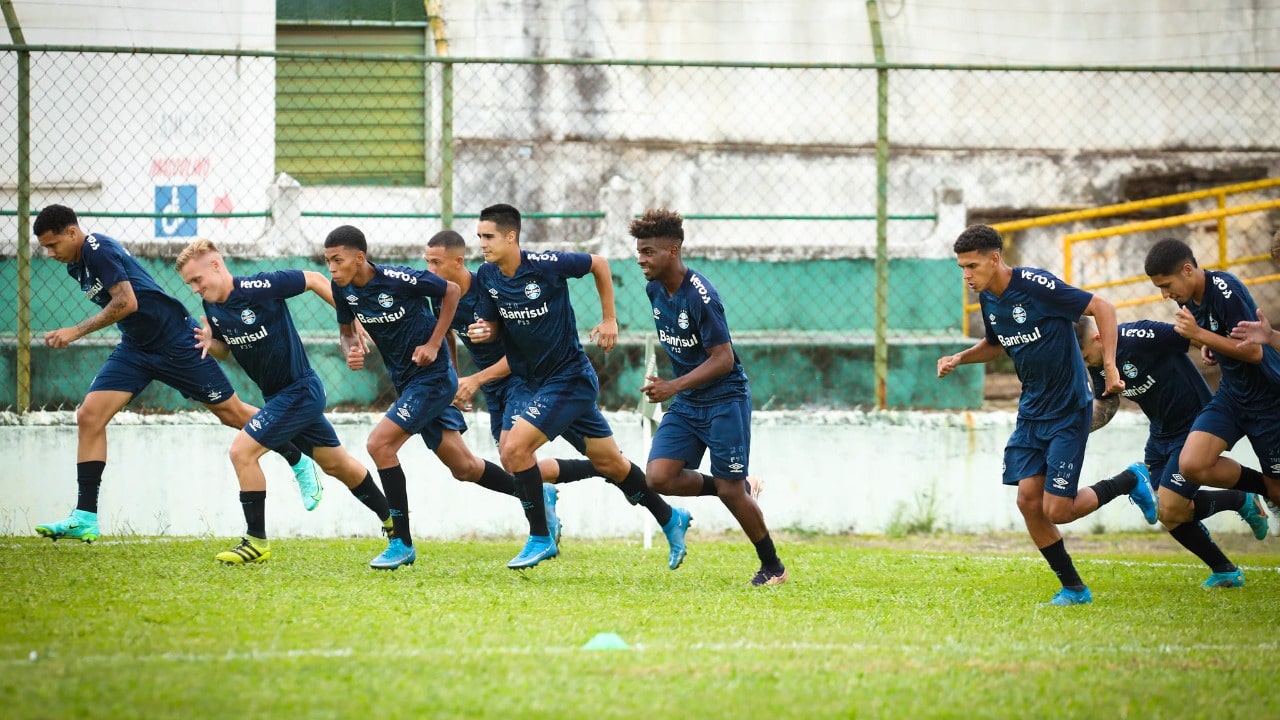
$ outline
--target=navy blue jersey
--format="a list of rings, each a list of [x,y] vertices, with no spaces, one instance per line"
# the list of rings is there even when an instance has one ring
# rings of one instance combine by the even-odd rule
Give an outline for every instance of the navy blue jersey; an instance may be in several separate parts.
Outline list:
[[[499,342],[473,343],[467,333],[468,326],[474,322],[482,319],[478,312],[478,305],[482,299],[482,292],[477,282],[475,273],[470,273],[471,281],[467,291],[461,297],[450,327],[455,333],[458,339],[467,350],[479,371],[490,367],[502,359],[504,355],[503,343]],[[488,392],[504,382],[505,378],[482,385],[482,389]],[[438,318],[440,301],[434,299],[430,304],[433,312]]]
[[[93,303],[105,309],[111,301],[109,289],[121,281],[130,282],[137,301],[137,309],[117,323],[123,342],[150,351],[158,350],[177,342],[188,346],[192,341],[192,323],[187,310],[177,299],[163,291],[141,264],[116,240],[102,234],[90,234],[85,236],[79,261],[66,264],[68,274],[79,282],[81,289]]]
[[[233,288],[224,303],[203,302],[204,312],[209,321],[214,338],[226,344],[239,364],[267,397],[274,396],[311,372],[311,367],[291,316],[286,300],[307,291],[305,275],[301,270],[285,270],[233,278]]]
[[[429,375],[447,376],[450,370],[448,347],[443,343],[434,362],[423,368],[413,363],[412,357],[414,350],[425,343],[434,331],[436,323],[429,306],[429,298],[442,298],[447,290],[447,281],[427,271],[401,266],[374,266],[374,276],[362,287],[332,284],[338,323],[349,324],[357,318],[375,342],[394,385],[399,389],[410,379]]]
[[[1065,283],[1050,273],[1041,269],[1014,267],[1009,285],[1000,296],[984,290],[979,296],[987,342],[1004,348],[1011,357],[1022,386],[1018,417],[1036,420],[1052,419],[1065,416],[1092,402],[1087,373],[1072,324],[1081,317],[1093,295]]]
[[[591,255],[586,253],[549,251],[536,253],[522,250],[520,263],[512,277],[505,277],[495,263],[484,263],[475,276],[482,292],[475,311],[482,319],[501,322],[503,348],[513,374],[539,384],[556,375],[566,373],[578,374],[591,365],[578,339],[575,316],[571,303],[566,279],[583,277],[591,271]]]
[[[1219,271],[1205,270],[1205,285],[1201,305],[1190,301],[1186,305],[1194,317],[1198,326],[1223,337],[1229,337],[1230,330],[1242,321],[1256,321],[1256,305],[1245,285],[1231,273]],[[1254,364],[1232,358],[1224,354],[1215,354],[1221,369],[1220,392],[1241,405],[1257,408],[1275,408],[1280,398],[1280,352],[1269,346],[1263,346],[1262,363]]]
[[[1187,354],[1191,342],[1179,335],[1171,324],[1145,320],[1119,324],[1116,357],[1116,364],[1126,385],[1122,395],[1136,402],[1150,421],[1150,433],[1155,438],[1167,438],[1182,435],[1189,431],[1197,415],[1211,397],[1211,393],[1201,374]],[[1090,367],[1095,397],[1100,398],[1106,390],[1103,367]]]
[[[716,290],[704,276],[688,269],[681,284],[675,293],[669,297],[661,281],[653,280],[646,285],[646,292],[650,300],[659,339],[671,360],[674,375],[681,378],[708,360],[707,348],[732,342],[723,306]],[[677,393],[676,400],[694,406],[713,405],[725,400],[746,397],[748,392],[746,375],[735,350],[733,354],[733,367],[729,372],[704,385]]]

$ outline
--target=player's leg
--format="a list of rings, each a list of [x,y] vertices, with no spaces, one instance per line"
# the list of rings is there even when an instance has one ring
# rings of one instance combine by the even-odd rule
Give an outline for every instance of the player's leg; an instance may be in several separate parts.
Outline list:
[[[751,401],[749,396],[734,402],[726,402],[705,409],[707,413],[704,439],[711,454],[711,473],[714,478],[720,500],[732,513],[753,545],[760,561],[760,567],[751,580],[751,585],[760,586],[783,584],[789,579],[786,570],[778,555],[760,507],[750,492],[747,482],[750,451]]]
[[[294,437],[295,444],[310,448],[310,454],[325,473],[340,480],[349,490],[351,494],[372,512],[378,519],[383,533],[390,539],[392,528],[389,506],[385,496],[366,467],[343,447],[333,427],[325,417],[322,408],[315,420]]]
[[[1044,424],[1043,432],[1047,433],[1048,444],[1046,454],[1047,481],[1045,485],[1045,513],[1050,520],[1059,524],[1068,523],[1088,515],[1117,497],[1127,494],[1142,512],[1145,520],[1151,525],[1157,521],[1156,499],[1147,468],[1141,463],[1134,463],[1119,474],[1105,479],[1087,488],[1077,490],[1092,414],[1092,406],[1088,405],[1074,415]]]
[[[1237,494],[1241,500],[1245,494],[1230,490],[1205,490],[1186,481],[1179,471],[1178,460],[1181,449],[1181,439],[1163,443],[1152,441],[1148,443],[1148,462],[1159,484],[1160,508],[1160,520],[1173,539],[1198,558],[1212,571],[1203,588],[1236,587],[1245,584],[1243,575],[1216,544],[1201,520],[1226,508],[1218,508],[1219,503],[1230,504]]]
[[[1262,473],[1221,455],[1246,435],[1240,420],[1248,411],[1237,407],[1218,392],[1196,418],[1179,457],[1180,472],[1187,480],[1198,485],[1251,492],[1265,497],[1269,496],[1267,484]],[[1278,494],[1273,500],[1280,499]]]
[[[257,441],[246,429],[239,432],[233,440],[229,454],[239,482],[239,498],[246,523],[246,533],[233,549],[216,554],[215,559],[226,564],[241,564],[263,562],[271,558],[265,522],[266,480],[259,463],[261,457],[268,452],[268,448]]]
[[[401,417],[395,414],[399,405],[393,405],[370,433],[366,442],[366,449],[374,463],[388,504],[392,526],[388,548],[370,562],[372,568],[393,570],[404,565],[412,565],[416,560],[416,553],[410,528],[406,478],[398,457],[398,451],[412,436],[411,432],[400,424]]]
[[[323,487],[316,464],[288,439],[283,439],[279,445],[274,445],[269,449],[283,457],[290,466],[306,509],[311,510],[317,506],[323,494]],[[220,420],[224,426],[240,429],[248,426],[258,413],[259,409],[245,402],[233,391],[215,403],[207,402],[200,403]]]
[[[693,518],[688,509],[670,506],[659,493],[649,488],[645,473],[640,467],[623,456],[606,422],[593,403],[592,412],[584,422],[585,455],[608,481],[616,485],[630,504],[645,507],[654,518],[667,540],[669,548],[668,569],[675,570],[680,566],[687,555],[686,534]]]
[[[511,474],[530,528],[528,540],[522,550],[506,565],[513,569],[531,568],[546,559],[555,557],[560,553],[547,514],[547,497],[544,493],[544,485],[536,456],[536,450],[549,441],[547,435],[523,414],[512,422],[511,427],[505,431],[500,448],[500,455],[503,466]]]

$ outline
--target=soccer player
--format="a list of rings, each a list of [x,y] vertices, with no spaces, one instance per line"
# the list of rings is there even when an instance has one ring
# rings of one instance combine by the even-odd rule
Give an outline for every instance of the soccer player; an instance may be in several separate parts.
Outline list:
[[[94,378],[76,414],[78,430],[77,471],[78,496],[76,509],[62,521],[36,526],[36,533],[54,540],[67,537],[91,543],[99,537],[98,502],[107,456],[106,428],[111,419],[154,380],[162,382],[209,409],[225,425],[238,429],[250,421],[257,410],[240,399],[216,361],[205,357],[192,344],[192,333],[200,327],[178,300],[164,292],[146,270],[116,240],[101,234],[85,234],[73,209],[57,204],[45,207],[33,222],[33,233],[51,258],[66,264],[67,271],[90,301],[102,308],[98,313],[74,326],[46,332],[44,341],[53,348],[61,348],[116,322],[122,337]],[[275,449],[290,463],[308,509],[314,509],[322,491],[314,463],[289,442]]]
[[[647,484],[662,494],[680,496],[717,496],[738,521],[759,556],[760,568],[749,582],[755,586],[783,584],[788,580],[788,574],[777,554],[761,510],[747,487],[751,421],[751,397],[747,376],[734,350],[724,309],[716,289],[704,276],[686,267],[682,256],[683,218],[677,212],[652,208],[630,223],[629,232],[636,240],[638,263],[645,278],[659,338],[672,363],[673,380],[648,377],[641,391],[655,404],[674,398],[654,435],[646,469]],[[708,449],[711,455],[711,476],[696,471]]]
[[[1115,359],[1127,386],[1122,395],[1136,402],[1148,418],[1150,431],[1142,463],[1134,463],[1123,472],[1132,473],[1158,491],[1158,518],[1175,540],[1204,562],[1212,572],[1202,586],[1206,588],[1233,588],[1245,584],[1244,576],[1213,541],[1202,520],[1219,512],[1236,511],[1249,526],[1257,539],[1263,540],[1268,532],[1268,520],[1260,498],[1256,494],[1230,490],[1209,490],[1190,483],[1179,473],[1178,458],[1194,420],[1212,396],[1207,384],[1187,354],[1191,342],[1175,332],[1173,325],[1146,320],[1119,324]],[[1091,319],[1083,317],[1076,325],[1077,340],[1092,377],[1096,397],[1091,431],[1108,424],[1120,404],[1120,395],[1103,395],[1102,343]]]
[[[429,271],[459,286],[462,295],[450,326],[454,332],[450,337],[451,352],[456,352],[454,336],[467,351],[477,369],[473,374],[459,377],[455,405],[468,410],[477,391],[482,391],[489,416],[491,434],[495,442],[500,444],[510,400],[519,382],[511,373],[501,343],[475,343],[468,333],[471,324],[480,319],[476,313],[476,307],[481,298],[479,287],[475,282],[475,274],[465,267],[465,239],[454,230],[443,230],[429,239],[423,255]],[[589,460],[545,459],[538,462],[544,482],[544,502],[554,504],[556,497],[554,482],[566,483],[600,475]],[[582,437],[568,431],[564,438],[580,452],[586,450]],[[432,310],[439,314],[437,303],[432,302]]]
[[[398,458],[398,450],[414,435],[419,435],[458,480],[474,482],[489,490],[517,497],[514,479],[501,468],[474,455],[460,437],[467,427],[459,410],[453,404],[458,382],[447,348],[440,347],[458,306],[459,286],[433,274],[403,266],[377,266],[367,259],[367,239],[359,229],[345,224],[330,232],[325,241],[325,256],[330,273],[343,350],[350,370],[364,368],[365,348],[353,323],[357,318],[376,344],[399,397],[367,438],[367,449],[376,466],[390,507],[393,532],[388,548],[370,563],[373,568],[394,569],[417,560],[409,525],[406,480]],[[547,513],[539,516],[540,526],[558,525],[553,506],[539,503]],[[441,300],[438,321],[428,306],[431,297]]]
[[[1210,350],[1222,369],[1218,390],[1197,418],[1178,457],[1181,473],[1193,483],[1254,493],[1275,502],[1280,501],[1280,399],[1280,351],[1269,345],[1246,344],[1242,347],[1228,336],[1241,322],[1253,322],[1258,309],[1245,285],[1231,273],[1200,269],[1188,244],[1168,237],[1152,245],[1145,259],[1145,272],[1164,297],[1179,303],[1173,326],[1178,334]],[[1268,474],[1250,468],[1222,455],[1245,436]]]
[[[1065,606],[1092,602],[1092,593],[1079,576],[1056,525],[1084,517],[1121,494],[1128,494],[1150,524],[1156,521],[1155,497],[1147,483],[1139,482],[1134,473],[1126,473],[1077,490],[1092,415],[1093,403],[1085,365],[1077,344],[1073,325],[1083,314],[1095,317],[1101,339],[1105,394],[1112,395],[1125,389],[1115,361],[1117,334],[1114,307],[1102,297],[1079,290],[1042,269],[1008,266],[1002,259],[1002,240],[995,228],[974,224],[961,233],[953,247],[966,284],[979,294],[985,334],[975,345],[959,353],[938,359],[937,376],[944,377],[961,364],[989,362],[1006,351],[1012,359],[1022,387],[1016,426],[1004,450],[1003,483],[1018,487],[1017,504],[1031,538],[1063,586],[1047,604]]]
[[[385,533],[391,530],[388,502],[364,466],[344,449],[324,413],[327,393],[310,364],[285,300],[310,290],[333,306],[331,284],[323,274],[311,271],[287,270],[260,273],[253,276],[232,276],[215,244],[203,239],[190,243],[177,257],[176,268],[186,284],[203,300],[202,328],[196,332],[196,347],[222,361],[232,356],[264,393],[264,405],[235,437],[229,453],[240,483],[240,500],[247,524],[246,534],[234,549],[216,554],[216,559],[229,564],[260,562],[270,558],[265,519],[266,483],[259,462],[268,449],[289,440],[306,450],[327,474],[337,478],[380,519]]]
[[[499,447],[503,465],[515,476],[532,530],[524,549],[507,564],[514,569],[531,567],[559,553],[556,542],[542,522],[542,477],[534,452],[559,434],[575,433],[584,438],[586,456],[600,473],[620,487],[630,503],[642,505],[651,512],[669,542],[668,568],[676,570],[686,557],[685,536],[691,517],[687,510],[672,507],[647,487],[643,471],[622,455],[598,406],[599,379],[579,341],[566,279],[593,275],[601,304],[602,320],[589,335],[605,353],[616,345],[618,332],[609,262],[601,256],[572,252],[531,252],[520,249],[521,216],[517,209],[503,203],[484,208],[476,230],[485,261],[475,276],[481,293],[475,313],[482,319],[470,327],[469,335],[475,343],[491,342],[500,336],[510,370],[520,381],[518,397],[508,401],[512,416],[504,419],[506,434]]]

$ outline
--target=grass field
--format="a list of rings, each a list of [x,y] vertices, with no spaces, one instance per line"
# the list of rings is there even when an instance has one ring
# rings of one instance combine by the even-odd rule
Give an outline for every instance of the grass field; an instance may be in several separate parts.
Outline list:
[[[391,573],[370,571],[365,563],[383,547],[378,540],[275,540],[270,564],[235,568],[216,565],[211,555],[231,544],[228,539],[106,538],[95,545],[0,537],[0,716],[16,718],[153,717],[433,717],[885,717],[1280,718],[1280,545],[1230,535],[1222,541],[1249,579],[1241,590],[1206,592],[1198,587],[1208,571],[1162,536],[1151,534],[1070,538],[1068,543],[1095,595],[1094,605],[1069,608],[1040,608],[1057,583],[1023,536],[905,538],[783,536],[779,543],[793,582],[776,588],[749,588],[755,558],[741,538],[694,537],[689,560],[678,572],[665,569],[665,549],[643,550],[637,543],[564,540],[564,556],[522,574],[502,567],[519,549],[518,541],[420,542],[418,565]],[[618,633],[630,650],[583,650],[596,633]]]

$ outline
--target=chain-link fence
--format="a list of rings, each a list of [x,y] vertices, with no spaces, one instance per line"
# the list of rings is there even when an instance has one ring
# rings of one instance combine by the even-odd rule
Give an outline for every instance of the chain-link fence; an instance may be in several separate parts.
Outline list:
[[[45,347],[42,334],[96,313],[61,266],[34,249],[28,270],[17,243],[32,241],[29,227],[19,227],[20,49],[30,52],[30,210],[56,202],[78,209],[84,229],[120,239],[173,294],[194,310],[199,305],[172,269],[172,258],[191,238],[210,237],[231,257],[236,274],[286,266],[321,270],[321,240],[337,224],[355,224],[369,236],[374,262],[420,266],[424,240],[447,225],[472,238],[476,213],[489,203],[508,202],[525,212],[525,247],[585,250],[611,257],[624,344],[608,357],[595,353],[606,406],[634,405],[644,346],[654,331],[626,222],[648,207],[667,206],[686,214],[686,255],[720,290],[759,407],[850,406],[876,402],[877,111],[887,112],[889,146],[883,244],[887,261],[887,405],[916,407],[975,407],[981,403],[982,369],[973,367],[942,383],[933,379],[935,358],[968,345],[965,302],[950,243],[967,222],[996,223],[1280,175],[1280,137],[1274,132],[1280,75],[1246,70],[1004,68],[888,66],[888,92],[880,105],[876,66],[773,66],[575,61],[501,61],[310,53],[190,53],[9,46],[0,57],[0,159],[6,174],[0,230],[0,406],[51,407],[75,405],[116,337],[110,328],[61,351]],[[1073,244],[1072,268],[1065,265],[1063,234],[1218,207],[1216,196],[1008,233],[1010,262],[1044,267],[1085,286],[1138,275],[1152,232]],[[349,373],[338,356],[333,312],[312,296],[293,301],[294,316],[335,404],[375,408],[389,399],[389,386],[379,372]],[[1275,209],[1265,208],[1225,219],[1229,259],[1267,253]],[[1218,259],[1216,219],[1157,231],[1193,240],[1206,258]],[[573,287],[581,330],[599,321],[594,286],[586,279]],[[184,407],[177,394],[155,387],[134,403],[151,408]],[[1228,201],[1246,203],[1280,197],[1271,186]],[[1159,318],[1164,308],[1135,304],[1129,312]],[[1269,263],[1251,263],[1241,275],[1269,275]],[[256,399],[251,383],[236,373],[237,390]],[[19,292],[22,278],[30,278],[29,304]],[[1135,282],[1135,299],[1152,294]]]

